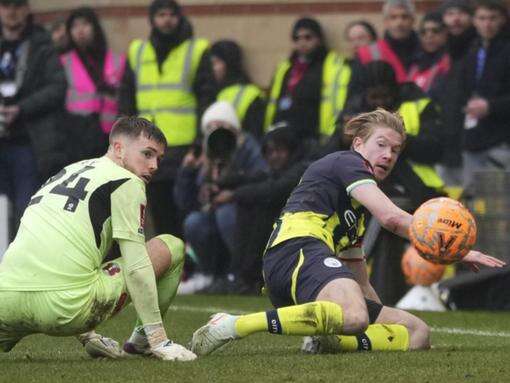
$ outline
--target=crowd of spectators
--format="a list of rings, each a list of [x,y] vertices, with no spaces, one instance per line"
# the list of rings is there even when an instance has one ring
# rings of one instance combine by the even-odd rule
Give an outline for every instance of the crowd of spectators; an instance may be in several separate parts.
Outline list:
[[[410,212],[429,197],[447,194],[450,187],[462,187],[468,195],[477,170],[493,168],[508,169],[510,162],[510,41],[507,8],[502,0],[448,0],[418,20],[412,0],[386,0],[382,6],[383,30],[379,32],[366,20],[354,20],[345,27],[343,36],[348,47],[345,55],[330,49],[319,21],[310,16],[297,18],[290,33],[293,48],[286,59],[277,65],[269,87],[253,84],[245,67],[242,47],[233,38],[212,42],[195,36],[192,24],[175,0],[152,0],[148,10],[150,35],[132,41],[126,53],[113,53],[95,10],[85,7],[72,10],[66,19],[55,20],[47,31],[33,23],[28,0],[0,0],[0,192],[13,201],[12,237],[31,195],[53,172],[65,164],[103,153],[113,121],[120,115],[139,115],[154,121],[165,135],[169,145],[157,175],[147,189],[150,215],[155,234],[166,233],[182,236],[188,245],[188,279],[181,284],[181,294],[198,291],[254,293],[261,285],[260,258],[275,219],[310,160],[330,152],[345,149],[343,126],[354,115],[381,107],[402,113],[409,138],[391,177],[381,186]],[[393,237],[372,223],[368,231],[381,236]],[[402,251],[404,244],[399,243],[394,251]]]

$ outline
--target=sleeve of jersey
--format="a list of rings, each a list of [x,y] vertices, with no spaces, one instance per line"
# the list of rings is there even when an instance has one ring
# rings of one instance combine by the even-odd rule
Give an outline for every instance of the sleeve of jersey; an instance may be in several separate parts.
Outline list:
[[[146,200],[145,186],[141,180],[134,179],[130,179],[111,194],[111,216],[112,234],[114,239],[124,239],[138,242],[145,243],[144,224]]]
[[[343,185],[345,185],[347,194],[349,194],[358,186],[369,183],[376,184],[372,170],[362,157],[354,153],[348,153],[342,161],[342,165],[336,167],[338,176],[340,179]]]
[[[145,244],[143,244],[129,240],[119,240],[119,246],[124,262],[125,271],[124,272],[127,288],[138,316],[142,322],[144,326],[156,324],[162,322],[162,320],[158,304],[158,296],[155,276],[152,264],[148,255]]]

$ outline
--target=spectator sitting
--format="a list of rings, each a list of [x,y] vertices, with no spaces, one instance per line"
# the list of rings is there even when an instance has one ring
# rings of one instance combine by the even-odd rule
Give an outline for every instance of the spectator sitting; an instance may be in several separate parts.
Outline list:
[[[236,238],[237,248],[233,255],[230,267],[229,277],[226,284],[217,292],[238,293],[259,293],[262,282],[261,267],[261,256],[271,233],[272,227],[291,192],[299,181],[309,162],[305,160],[302,146],[293,129],[284,124],[280,124],[275,126],[264,136],[262,150],[269,167],[269,173],[262,172],[252,177],[225,177],[218,182],[220,192],[212,198],[212,203],[216,206],[234,202],[237,206],[237,227]],[[249,230],[254,226],[258,230]]]
[[[249,176],[267,170],[267,164],[262,156],[259,143],[248,133],[241,130],[239,121],[232,105],[224,101],[216,101],[203,114],[201,126],[203,135],[203,153],[199,155],[191,149],[185,156],[182,165],[178,172],[174,193],[176,203],[186,215],[184,222],[184,236],[187,243],[193,248],[200,262],[198,273],[179,289],[182,294],[188,289],[195,290],[195,280],[211,282],[214,277],[215,284],[223,284],[231,254],[235,253],[236,245],[237,210],[234,202],[216,206],[212,203],[214,195],[219,192],[218,183],[221,178],[241,174]],[[209,283],[204,283],[199,287],[204,287]]]
[[[90,7],[83,7],[71,11],[66,24],[67,33],[70,38],[69,45],[71,50],[64,54],[60,58],[66,74],[68,85],[66,103],[66,109],[71,113],[79,115],[96,115],[103,134],[103,148],[98,149],[98,155],[102,153],[107,146],[108,135],[118,115],[117,94],[125,67],[125,55],[117,55],[108,48],[107,41],[103,29],[95,12]]]
[[[265,109],[265,98],[261,89],[252,84],[243,64],[243,57],[241,48],[236,42],[229,40],[220,40],[212,45],[211,50],[211,59],[214,76],[219,89],[217,100],[230,102],[234,106],[237,116],[241,122],[242,130],[251,133],[256,139],[261,139],[263,132],[263,124]]]

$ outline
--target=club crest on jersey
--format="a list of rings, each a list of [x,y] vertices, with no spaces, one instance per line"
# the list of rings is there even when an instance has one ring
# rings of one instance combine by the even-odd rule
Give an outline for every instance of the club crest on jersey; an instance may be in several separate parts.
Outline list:
[[[335,258],[331,257],[326,257],[323,262],[325,266],[329,267],[330,268],[338,268],[342,267],[342,265],[341,261]]]
[[[146,206],[142,204],[140,204],[140,226],[138,230],[138,233],[143,235],[144,234],[145,218],[145,214]]]

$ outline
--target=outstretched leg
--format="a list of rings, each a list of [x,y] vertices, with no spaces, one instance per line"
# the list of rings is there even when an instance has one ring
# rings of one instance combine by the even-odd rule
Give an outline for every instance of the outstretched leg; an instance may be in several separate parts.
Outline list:
[[[258,332],[268,332],[274,334],[299,335],[354,334],[365,330],[368,324],[368,316],[366,306],[359,286],[353,279],[339,278],[328,283],[317,297],[317,301],[294,306],[289,306],[263,312],[239,316],[235,316],[223,313],[217,314],[204,326],[199,329],[193,334],[191,350],[199,355],[208,354],[232,340],[245,337]]]
[[[318,352],[330,353],[350,351],[396,351],[425,350],[430,348],[430,331],[428,326],[422,320],[411,314],[402,310],[397,309],[384,306],[380,308],[380,313],[376,316],[374,324],[369,325],[367,329],[363,332],[354,336],[347,336],[343,335],[333,336],[324,336],[312,338],[305,338],[303,345],[302,350],[311,353],[320,353]],[[371,302],[373,307],[378,304]]]

